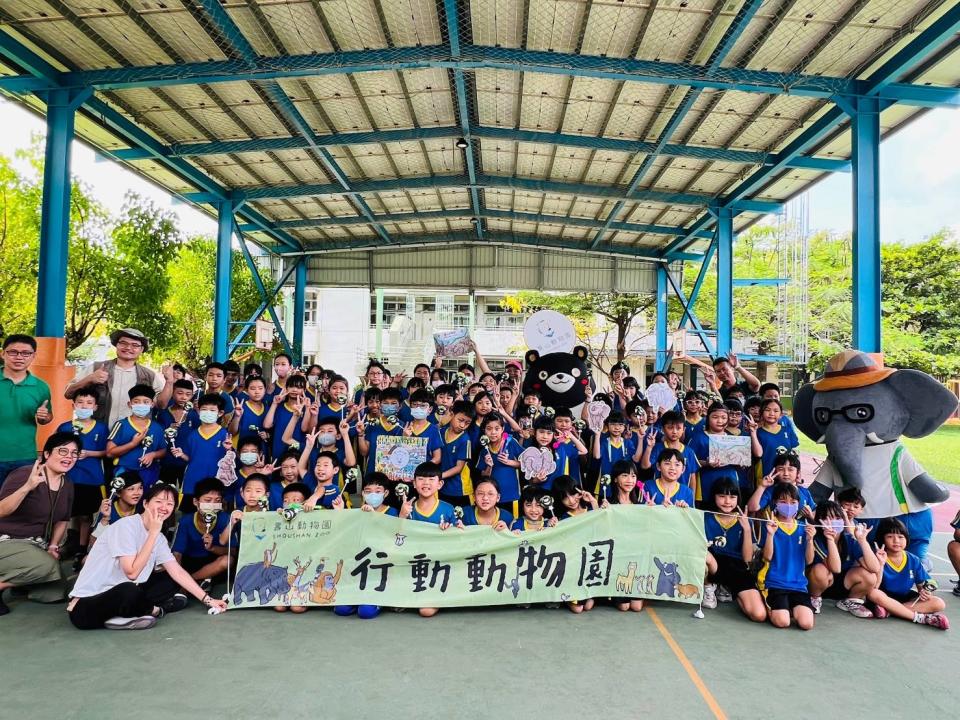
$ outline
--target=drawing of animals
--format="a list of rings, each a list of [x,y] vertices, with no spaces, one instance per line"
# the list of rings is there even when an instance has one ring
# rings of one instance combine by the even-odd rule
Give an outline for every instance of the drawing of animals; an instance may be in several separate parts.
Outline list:
[[[660,571],[656,587],[656,596],[665,595],[669,597],[675,597],[675,587],[680,582],[681,578],[678,571],[678,567],[677,563],[671,562],[663,562],[655,556],[654,560],[656,565]]]
[[[630,562],[627,567],[627,575],[617,574],[616,587],[617,592],[621,592],[628,593],[632,592],[635,576],[637,566],[637,562]]]
[[[685,599],[695,598],[699,599],[700,595],[699,591],[695,585],[691,584],[676,584],[675,587],[677,594],[680,598]]]
[[[648,574],[645,578],[645,593],[650,595],[654,594],[654,574]]]

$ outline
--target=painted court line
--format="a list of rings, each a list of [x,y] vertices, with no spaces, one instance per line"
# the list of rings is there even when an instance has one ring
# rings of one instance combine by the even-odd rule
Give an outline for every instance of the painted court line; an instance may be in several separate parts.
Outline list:
[[[653,608],[644,608],[645,612],[649,615],[660,633],[671,649],[676,657],[687,673],[696,688],[711,711],[716,720],[727,720],[727,716],[705,684],[700,676],[680,646],[667,629]]]

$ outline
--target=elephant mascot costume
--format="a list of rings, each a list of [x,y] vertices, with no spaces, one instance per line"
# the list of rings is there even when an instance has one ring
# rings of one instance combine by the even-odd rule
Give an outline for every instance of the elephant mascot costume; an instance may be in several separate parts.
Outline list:
[[[885,368],[882,356],[847,350],[831,358],[822,378],[799,389],[794,400],[793,419],[798,428],[812,440],[826,445],[828,454],[810,489],[817,502],[846,487],[858,487],[866,502],[862,520],[873,528],[880,518],[896,517],[905,524],[910,536],[909,551],[924,559],[934,526],[930,505],[948,500],[949,491],[926,472],[910,455],[900,440],[901,435],[918,439],[936,431],[957,408],[957,398],[934,378],[918,370]]]

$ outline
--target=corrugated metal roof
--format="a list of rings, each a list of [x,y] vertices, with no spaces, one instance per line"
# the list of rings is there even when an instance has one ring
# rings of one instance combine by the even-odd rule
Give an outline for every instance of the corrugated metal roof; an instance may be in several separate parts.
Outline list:
[[[204,204],[224,198],[247,200],[240,226],[264,247],[287,253],[441,240],[537,245],[651,256],[688,233],[687,250],[704,244],[708,206],[759,199],[768,205],[741,205],[735,227],[742,227],[844,163],[852,150],[846,120],[833,116],[839,95],[883,97],[882,131],[891,132],[929,105],[957,99],[935,91],[960,85],[959,0],[443,0],[97,0],[5,0],[0,9],[0,89],[43,112],[43,103],[30,93],[43,87],[94,87],[77,126],[81,136],[176,194]],[[786,151],[819,120],[831,122],[801,154]],[[543,270],[574,281],[561,266]]]

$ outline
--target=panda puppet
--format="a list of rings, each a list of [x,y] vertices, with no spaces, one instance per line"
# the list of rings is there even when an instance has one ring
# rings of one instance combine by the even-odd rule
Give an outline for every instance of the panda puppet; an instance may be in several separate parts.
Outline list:
[[[544,406],[574,408],[585,401],[587,388],[590,380],[586,364],[588,353],[584,346],[576,346],[572,352],[556,352],[542,355],[536,350],[528,350],[525,356],[527,371],[523,382],[522,391],[526,393],[534,391],[539,393]]]

